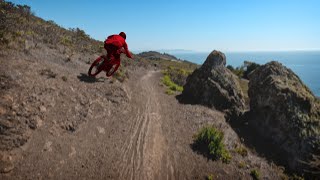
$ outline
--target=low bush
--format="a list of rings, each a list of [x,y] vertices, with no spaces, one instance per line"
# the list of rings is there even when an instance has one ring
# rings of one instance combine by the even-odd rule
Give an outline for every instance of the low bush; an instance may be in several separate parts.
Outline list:
[[[229,65],[228,64],[227,68],[240,78],[249,79],[249,74],[259,67],[260,67],[260,65],[256,63],[248,61],[244,61],[244,64],[239,67],[234,68],[233,66]]]
[[[207,180],[214,180],[214,176],[211,174],[207,176],[206,179]]]
[[[254,169],[252,170],[251,170],[250,174],[254,180],[259,180],[260,178],[260,174],[258,170]]]
[[[67,77],[66,76],[62,76],[61,79],[66,82],[67,81]]]
[[[230,154],[226,149],[224,144],[223,143],[223,133],[215,128],[216,127],[208,126],[207,127],[203,127],[194,137],[194,144],[198,147],[205,147],[207,152],[208,151],[210,156],[212,156],[214,160],[220,159],[225,163],[229,163],[231,159],[232,158]]]
[[[298,175],[294,174],[288,178],[290,179],[288,180],[304,180],[304,178]]]
[[[245,162],[239,162],[238,165],[239,168],[245,168],[246,166]]]
[[[52,71],[51,69],[47,68],[48,69],[43,69],[40,71],[40,75],[45,76],[48,78],[56,78],[57,74]]]
[[[182,68],[176,68],[172,66],[168,66],[163,72],[164,75],[168,75],[170,77],[171,81],[180,86],[184,86],[186,82],[187,77],[193,72],[193,70],[189,70]]]
[[[248,152],[246,148],[242,147],[239,147],[235,149],[235,153],[236,152],[242,156],[244,157],[248,155]]]
[[[166,93],[168,94],[172,94],[172,91],[182,92],[183,90],[183,86],[185,85],[187,77],[198,67],[198,65],[185,61],[186,62],[178,61],[173,61],[160,59],[154,62],[160,67],[164,76],[162,79],[162,83],[168,87],[171,91],[167,91]]]
[[[164,75],[164,77],[162,79],[162,83],[167,86],[170,90],[175,91],[183,92],[181,91],[183,91],[183,87],[176,84],[172,81],[169,75]]]
[[[66,46],[71,46],[73,42],[72,41],[71,37],[69,36],[63,36],[60,41],[60,43]]]
[[[129,75],[125,68],[123,67],[122,67],[118,69],[113,76],[113,77],[119,81],[119,82],[123,82],[127,79],[129,79]]]
[[[169,89],[167,89],[166,92],[166,94],[171,95],[175,94],[175,92],[173,90]]]

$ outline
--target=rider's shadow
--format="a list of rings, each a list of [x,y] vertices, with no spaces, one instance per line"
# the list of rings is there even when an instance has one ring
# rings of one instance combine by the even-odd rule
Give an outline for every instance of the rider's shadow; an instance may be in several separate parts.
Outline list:
[[[99,77],[101,78],[97,78],[89,76],[88,75],[84,73],[79,73],[81,74],[76,77],[82,82],[91,83],[100,82],[104,82],[105,78]]]

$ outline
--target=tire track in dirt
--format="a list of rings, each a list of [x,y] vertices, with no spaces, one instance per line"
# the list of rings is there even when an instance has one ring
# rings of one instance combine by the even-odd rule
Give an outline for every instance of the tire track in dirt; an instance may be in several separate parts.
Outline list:
[[[163,134],[161,127],[161,118],[158,99],[154,88],[155,84],[152,80],[152,76],[156,72],[150,71],[140,79],[135,85],[137,92],[134,101],[138,103],[134,106],[131,114],[134,115],[127,121],[131,121],[131,124],[129,128],[129,136],[126,140],[121,149],[121,158],[118,166],[120,176],[119,179],[159,179],[162,171],[164,155],[167,150],[167,146]]]

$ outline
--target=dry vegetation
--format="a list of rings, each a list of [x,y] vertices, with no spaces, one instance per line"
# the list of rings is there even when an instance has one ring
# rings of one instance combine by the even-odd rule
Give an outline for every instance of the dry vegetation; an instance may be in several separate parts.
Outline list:
[[[25,5],[16,5],[10,2],[0,0],[1,17],[0,28],[1,26],[0,35],[0,40],[1,46],[6,48],[23,49],[27,49],[30,41],[37,42],[32,46],[37,46],[37,44],[42,43],[47,45],[52,48],[60,48],[60,46],[64,47],[63,52],[72,54],[73,51],[81,52],[94,53],[98,52],[102,52],[103,48],[102,46],[102,42],[95,40],[91,38],[82,30],[78,28],[72,28],[68,30],[65,29],[56,24],[54,21],[46,21],[42,19],[35,16],[32,12],[30,7]]]

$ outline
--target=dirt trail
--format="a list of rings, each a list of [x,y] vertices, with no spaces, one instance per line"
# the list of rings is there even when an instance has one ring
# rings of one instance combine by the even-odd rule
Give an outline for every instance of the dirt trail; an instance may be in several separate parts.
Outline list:
[[[157,96],[159,92],[159,72],[140,69],[134,72],[129,82],[122,84],[118,82],[112,83],[102,75],[95,80],[86,77],[85,73],[78,74],[80,70],[86,73],[87,65],[79,64],[77,68],[72,68],[68,75],[64,74],[68,81],[64,83],[58,78],[46,78],[52,74],[65,71],[66,67],[57,66],[53,63],[42,62],[41,66],[35,61],[30,62],[21,62],[20,66],[26,66],[25,70],[21,76],[21,85],[28,88],[22,96],[31,96],[38,100],[29,104],[24,103],[24,106],[37,106],[34,111],[41,111],[41,124],[35,131],[28,131],[28,142],[22,146],[10,152],[10,157],[14,162],[14,168],[10,173],[0,174],[1,179],[28,179],[41,178],[64,179],[83,177],[85,178],[132,179],[162,179],[161,174],[168,174],[161,169],[164,162],[163,158],[167,151],[167,145],[162,130],[161,109],[159,109],[159,100]],[[38,74],[46,70],[43,77]]]
[[[140,79],[136,84],[137,89],[133,93],[135,94],[132,105],[136,106],[135,111],[131,114],[133,118],[129,118],[130,123],[129,129],[130,137],[129,135],[121,150],[121,160],[119,163],[120,179],[153,179],[157,177],[160,178],[161,172],[161,165],[163,162],[163,155],[167,153],[167,145],[161,127],[161,116],[159,102],[155,88],[154,78],[151,78],[155,72],[150,71]]]

